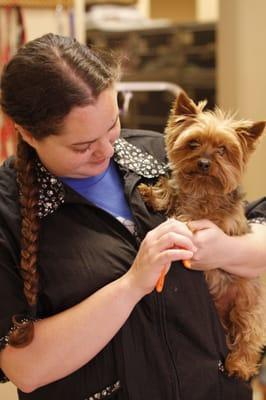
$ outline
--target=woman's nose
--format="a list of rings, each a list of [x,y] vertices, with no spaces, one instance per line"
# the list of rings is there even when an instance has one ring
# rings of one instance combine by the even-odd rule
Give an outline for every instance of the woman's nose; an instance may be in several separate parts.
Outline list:
[[[94,151],[94,155],[95,155],[100,158],[103,158],[112,157],[114,153],[114,149],[113,146],[110,141],[106,138],[101,138],[103,139],[99,139],[94,145],[95,146]]]

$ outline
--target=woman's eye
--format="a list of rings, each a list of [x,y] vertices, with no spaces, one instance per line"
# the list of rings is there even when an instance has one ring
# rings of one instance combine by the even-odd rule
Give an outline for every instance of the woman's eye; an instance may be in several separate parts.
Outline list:
[[[193,150],[199,147],[200,147],[200,143],[198,141],[194,140],[190,141],[188,144],[189,148]]]
[[[87,148],[74,148],[74,152],[79,153],[84,153],[89,150],[90,146],[85,147]]]
[[[226,150],[225,146],[222,146],[218,147],[217,151],[219,155],[223,156],[224,155]]]

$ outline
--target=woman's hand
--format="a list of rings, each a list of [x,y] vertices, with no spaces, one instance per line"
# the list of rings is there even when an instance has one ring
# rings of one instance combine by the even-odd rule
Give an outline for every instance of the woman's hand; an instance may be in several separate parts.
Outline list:
[[[223,266],[227,264],[230,256],[229,252],[231,251],[231,239],[233,238],[227,235],[216,225],[212,222],[208,220],[200,220],[196,221],[191,221],[188,225],[193,233],[193,242],[198,250],[194,254],[191,260],[191,268],[198,270],[209,270],[219,268],[223,268]]]
[[[184,223],[181,222],[174,219],[168,219],[168,220],[149,232],[148,232],[141,245],[133,264],[128,273],[132,285],[141,291],[142,295],[145,295],[153,290],[159,278],[160,274],[163,270],[167,273],[173,261],[190,259],[196,249],[192,240],[193,234]]]
[[[213,269],[219,268],[236,275],[248,278],[253,278],[266,272],[266,226],[258,224],[251,224],[252,231],[242,236],[229,236],[222,231],[217,225],[208,220],[191,221],[188,226],[193,232],[193,242],[197,249],[191,260],[191,269],[206,271]]]

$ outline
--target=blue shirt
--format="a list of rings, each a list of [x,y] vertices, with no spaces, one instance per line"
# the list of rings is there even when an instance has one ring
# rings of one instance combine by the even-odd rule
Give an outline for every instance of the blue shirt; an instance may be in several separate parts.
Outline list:
[[[124,190],[121,178],[116,167],[115,163],[111,161],[106,171],[99,175],[86,178],[61,178],[62,181],[88,200],[92,203],[103,209],[113,215],[121,222],[126,225],[128,229],[132,232],[133,228],[132,214],[124,194]]]

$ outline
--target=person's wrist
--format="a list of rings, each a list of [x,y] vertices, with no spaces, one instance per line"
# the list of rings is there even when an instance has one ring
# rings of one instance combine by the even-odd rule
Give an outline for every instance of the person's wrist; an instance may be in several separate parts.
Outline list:
[[[226,237],[226,241],[224,244],[224,254],[225,256],[222,269],[226,271],[228,267],[231,272],[231,268],[235,266],[236,268],[242,262],[244,246],[243,236],[228,236]]]
[[[121,281],[131,300],[136,303],[140,301],[142,297],[146,295],[144,288],[138,284],[138,280],[135,274],[130,270],[128,272],[121,277]]]

